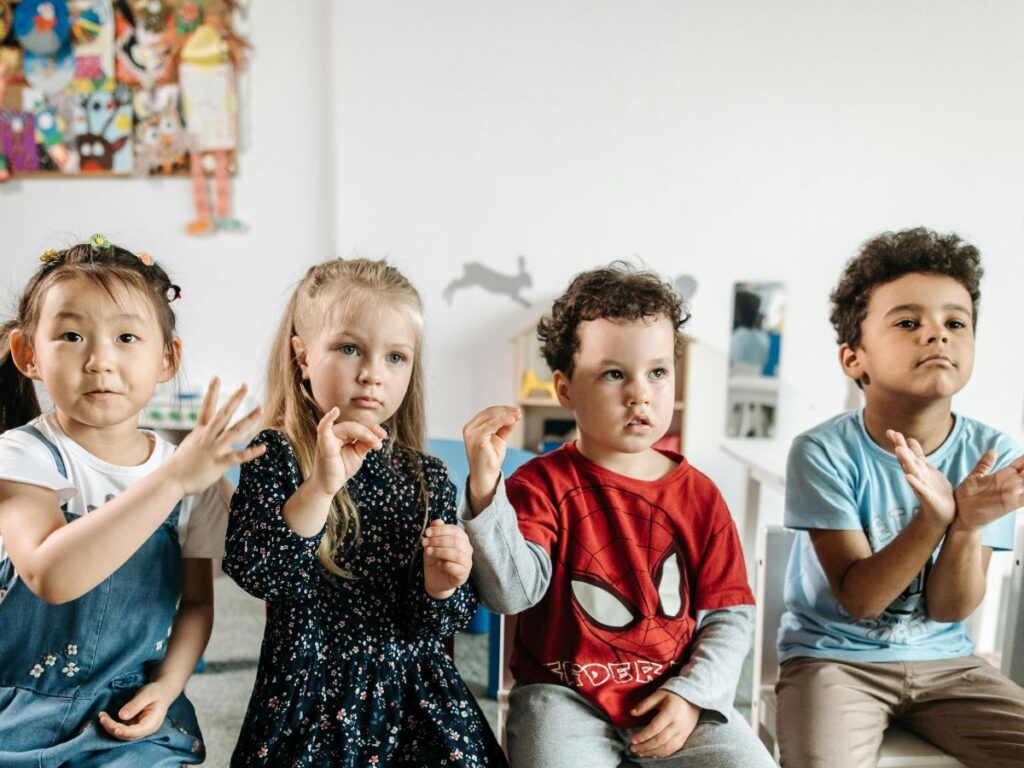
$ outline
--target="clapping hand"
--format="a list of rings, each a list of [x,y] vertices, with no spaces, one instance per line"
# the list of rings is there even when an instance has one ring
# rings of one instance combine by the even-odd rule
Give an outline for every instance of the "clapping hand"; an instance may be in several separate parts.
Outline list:
[[[968,529],[980,529],[1009,512],[1024,506],[1024,455],[995,472],[991,472],[997,459],[996,451],[989,450],[981,458],[975,468],[956,489],[955,493],[957,522]]]
[[[906,439],[903,434],[894,430],[887,430],[886,435],[893,443],[896,455],[908,481],[921,503],[923,512],[935,522],[947,526],[954,521],[956,513],[956,505],[951,484],[947,477],[929,463],[920,444],[914,438]]]

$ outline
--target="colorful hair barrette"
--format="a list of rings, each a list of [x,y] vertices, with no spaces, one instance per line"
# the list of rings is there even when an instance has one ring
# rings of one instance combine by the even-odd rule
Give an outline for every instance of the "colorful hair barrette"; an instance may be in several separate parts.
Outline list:
[[[168,302],[171,303],[182,298],[183,295],[180,287],[176,284],[172,284],[165,290],[165,296]]]
[[[95,233],[90,237],[90,242],[94,247],[103,248],[108,248],[112,245],[107,237],[100,233]]]
[[[152,266],[154,262],[153,257],[148,252],[144,251],[140,251],[137,255],[139,260],[143,265],[148,266]]]
[[[60,255],[59,251],[53,248],[49,248],[40,254],[39,261],[43,263],[49,263],[58,262],[60,259]]]

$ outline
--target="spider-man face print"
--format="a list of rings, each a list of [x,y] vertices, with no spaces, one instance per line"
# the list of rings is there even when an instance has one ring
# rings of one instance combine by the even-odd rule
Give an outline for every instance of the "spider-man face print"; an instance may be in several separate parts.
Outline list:
[[[630,491],[607,486],[593,486],[572,491],[560,500],[559,518],[567,529],[560,538],[563,543],[559,553],[561,564],[570,578],[573,608],[577,612],[586,631],[615,650],[615,654],[621,661],[637,659],[671,663],[679,660],[690,639],[693,623],[689,619],[689,589],[688,566],[676,533],[665,510]]]

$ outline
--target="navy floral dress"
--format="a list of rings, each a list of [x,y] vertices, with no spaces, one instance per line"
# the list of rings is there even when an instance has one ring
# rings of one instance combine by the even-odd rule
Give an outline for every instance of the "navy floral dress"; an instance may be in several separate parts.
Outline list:
[[[337,561],[357,577],[346,581],[325,573],[316,554],[323,533],[304,538],[286,526],[280,510],[303,481],[292,448],[282,433],[267,429],[252,441],[268,446],[265,454],[242,467],[240,482],[231,504],[224,570],[247,592],[268,602],[268,615],[256,682],[231,766],[303,766],[359,768],[370,766],[506,766],[505,759],[477,704],[444,649],[443,639],[469,623],[477,598],[469,581],[443,602],[432,599],[424,590],[419,542],[424,512],[415,467],[420,462],[430,496],[431,518],[456,522],[455,491],[440,460],[417,454],[418,459],[384,449],[370,453],[347,486],[360,514],[362,533],[359,548]]]

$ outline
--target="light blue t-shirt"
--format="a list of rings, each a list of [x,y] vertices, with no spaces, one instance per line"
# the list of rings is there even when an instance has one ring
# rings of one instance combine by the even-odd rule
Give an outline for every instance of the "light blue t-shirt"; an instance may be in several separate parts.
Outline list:
[[[919,502],[895,456],[874,443],[863,425],[863,411],[853,411],[831,419],[795,438],[789,453],[785,499],[785,526],[798,529],[864,530],[873,553],[888,545],[919,510]],[[974,651],[965,622],[942,623],[929,619],[925,610],[924,584],[941,545],[918,577],[876,619],[858,620],[851,617],[835,598],[806,531],[797,534],[789,561],[785,589],[786,609],[779,632],[779,660],[802,656],[866,662],[948,659],[968,655]],[[1021,451],[1012,439],[995,429],[963,416],[955,416],[954,427],[942,445],[926,458],[949,479],[954,488],[970,473],[983,453],[990,448],[998,451],[996,470],[1019,456]],[[999,550],[1013,550],[1015,515],[1011,512],[988,526],[982,534],[983,545]]]

